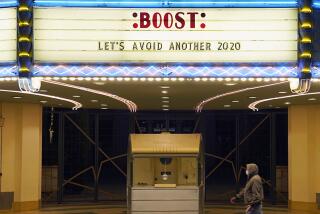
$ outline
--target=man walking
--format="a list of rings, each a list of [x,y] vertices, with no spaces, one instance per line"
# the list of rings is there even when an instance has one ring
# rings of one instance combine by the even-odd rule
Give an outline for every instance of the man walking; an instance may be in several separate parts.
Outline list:
[[[258,173],[259,172],[258,167],[257,165],[252,163],[253,164],[247,164],[246,171],[247,177],[248,175],[248,180],[244,189],[238,194],[234,197],[231,198],[231,203],[235,203],[236,200],[242,198],[243,196],[245,204],[247,205],[246,214],[262,214],[262,202],[264,198],[264,193],[263,189],[262,180]]]

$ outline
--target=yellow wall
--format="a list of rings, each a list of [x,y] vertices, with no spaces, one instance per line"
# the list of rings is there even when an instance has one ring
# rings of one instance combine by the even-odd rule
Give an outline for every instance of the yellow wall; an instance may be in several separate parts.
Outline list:
[[[289,142],[289,199],[293,205],[300,203],[300,208],[302,202],[311,207],[315,207],[316,197],[316,192],[320,193],[320,105],[300,105],[289,107],[288,114],[288,124],[289,128],[288,132]]]
[[[42,128],[42,106],[35,104],[24,104],[2,103],[2,115],[5,119],[4,126],[2,132],[3,153],[2,164],[3,174],[1,182],[2,192],[14,192],[14,196],[15,208],[22,210],[38,208],[39,203],[41,196],[41,178]]]

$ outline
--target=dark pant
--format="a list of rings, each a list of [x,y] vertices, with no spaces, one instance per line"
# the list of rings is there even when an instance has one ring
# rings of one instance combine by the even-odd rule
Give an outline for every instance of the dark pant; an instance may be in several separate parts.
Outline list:
[[[246,214],[263,214],[262,207],[262,205],[260,204],[256,205],[251,206],[251,207]]]

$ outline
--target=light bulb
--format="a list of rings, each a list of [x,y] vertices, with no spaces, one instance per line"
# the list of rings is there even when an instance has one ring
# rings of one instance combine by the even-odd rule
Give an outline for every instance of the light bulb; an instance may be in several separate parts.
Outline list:
[[[167,176],[169,175],[165,173],[163,174],[162,175],[162,179],[165,181],[167,181],[169,176]]]

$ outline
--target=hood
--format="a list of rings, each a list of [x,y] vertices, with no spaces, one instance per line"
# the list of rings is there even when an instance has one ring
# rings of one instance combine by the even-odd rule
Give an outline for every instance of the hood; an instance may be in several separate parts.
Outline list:
[[[258,166],[256,164],[252,163],[248,164],[247,163],[247,168],[249,175],[250,176],[257,175],[259,172]]]

